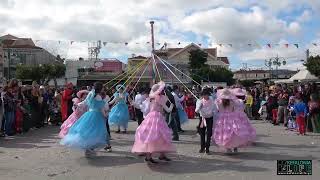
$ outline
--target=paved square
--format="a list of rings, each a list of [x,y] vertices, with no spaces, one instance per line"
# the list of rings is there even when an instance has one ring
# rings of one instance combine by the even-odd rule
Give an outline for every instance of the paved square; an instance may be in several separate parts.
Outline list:
[[[130,152],[134,139],[134,131],[137,126],[137,122],[130,122],[128,134],[116,134],[112,133],[112,139],[113,152],[109,153],[99,150],[96,157],[85,158],[83,152],[68,149],[60,145],[57,135],[59,131],[59,127],[48,127],[38,130],[32,131],[22,136],[8,137],[4,139],[0,139],[0,180],[49,180],[53,179],[70,180],[136,180],[149,179],[153,180],[176,179],[190,179],[202,180],[206,179],[210,180],[229,179],[245,180],[256,179],[262,180],[281,179],[295,179],[299,180],[306,179],[320,179],[320,134],[310,134],[307,136],[297,136],[295,132],[285,131],[283,127],[275,126],[259,121],[252,121],[257,130],[257,140],[254,146],[245,149],[241,149],[238,154],[229,156],[225,155],[221,150],[214,146],[211,149],[212,155],[198,154],[200,140],[195,131],[197,120],[192,120],[189,124],[183,127],[187,131],[180,136],[180,141],[174,143],[178,150],[177,154],[170,155],[174,162],[149,165],[145,164],[142,157],[138,157]],[[281,159],[313,159],[313,176],[276,176],[276,161]]]

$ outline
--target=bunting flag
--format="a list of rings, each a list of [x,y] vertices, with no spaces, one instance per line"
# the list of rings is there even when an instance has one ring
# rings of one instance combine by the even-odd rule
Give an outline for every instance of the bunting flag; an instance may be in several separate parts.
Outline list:
[[[313,43],[314,46],[317,46],[317,43]]]
[[[206,44],[206,46],[211,47],[217,47],[217,46],[221,47],[226,46],[231,47],[239,45],[242,47],[246,46],[251,48],[252,47],[256,47],[261,48],[266,45],[264,45],[258,42],[247,43],[232,44],[234,43],[211,43],[213,42]],[[295,44],[291,43],[270,43],[266,44],[267,48],[277,48],[277,46],[284,46],[282,47],[288,48],[292,46],[298,48],[300,48],[298,43]],[[124,42],[126,41],[120,42],[114,42],[103,41],[102,43],[104,47],[105,46],[108,44],[112,44],[125,45],[125,46],[129,45],[129,42]],[[75,43],[88,43],[97,42],[95,41],[78,41],[70,40],[66,42],[68,42],[72,45]],[[188,42],[176,42],[172,43],[165,43],[168,45],[176,46],[179,45],[179,46],[187,44]],[[52,41],[57,42],[60,44],[65,41],[59,40],[40,40],[38,39],[34,41],[36,42],[47,41]],[[132,44],[137,44],[135,45],[142,44],[151,44],[151,42],[149,41],[147,42],[132,42]],[[204,44],[197,42],[190,42],[188,43],[193,43],[198,45],[199,46],[204,46]],[[312,45],[315,46],[320,46],[319,43],[314,42],[310,44]],[[165,44],[158,41],[158,42],[154,44],[158,45]]]

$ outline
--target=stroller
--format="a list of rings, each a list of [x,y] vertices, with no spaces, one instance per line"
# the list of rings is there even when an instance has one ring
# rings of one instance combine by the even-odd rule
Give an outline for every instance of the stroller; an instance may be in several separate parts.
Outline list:
[[[261,104],[260,108],[258,112],[260,116],[260,117],[263,121],[267,121],[267,105],[266,107],[267,101],[262,101]]]
[[[287,128],[288,130],[292,130],[292,131],[297,129],[296,118],[295,113],[293,107],[294,106],[289,105],[288,107],[289,111],[288,116],[288,121]]]

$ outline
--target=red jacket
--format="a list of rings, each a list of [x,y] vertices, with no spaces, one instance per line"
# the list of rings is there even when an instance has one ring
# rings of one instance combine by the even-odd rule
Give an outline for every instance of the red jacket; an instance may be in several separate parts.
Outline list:
[[[68,103],[72,98],[73,90],[71,89],[65,89],[62,94],[61,103],[61,111],[62,119],[63,121],[67,119],[68,117]]]

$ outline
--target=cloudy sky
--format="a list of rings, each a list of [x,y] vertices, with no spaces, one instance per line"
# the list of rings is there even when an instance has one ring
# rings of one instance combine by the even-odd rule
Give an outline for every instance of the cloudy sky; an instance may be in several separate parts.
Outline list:
[[[264,60],[278,55],[287,59],[288,63],[284,68],[296,69],[301,67],[300,59],[305,59],[305,51],[309,48],[312,55],[320,53],[320,0],[314,0],[175,0],[48,0],[0,0],[0,35],[9,33],[21,37],[30,37],[37,41],[38,45],[69,58],[87,57],[88,41],[92,42],[99,40],[106,42],[111,42],[102,47],[101,57],[114,57],[126,61],[126,57],[136,54],[149,55],[151,47],[146,42],[150,41],[150,35],[149,20],[155,20],[155,38],[159,49],[165,41],[172,47],[182,47],[192,42],[200,44],[204,47],[217,47],[219,56],[229,56],[231,63],[231,69],[237,69],[247,62],[249,68],[264,67]],[[266,44],[272,44],[271,49]],[[293,44],[300,44],[298,48]],[[71,46],[70,41],[74,41]],[[128,41],[128,45],[123,44]],[[222,48],[218,44],[223,44]],[[284,44],[289,44],[288,48]]]

